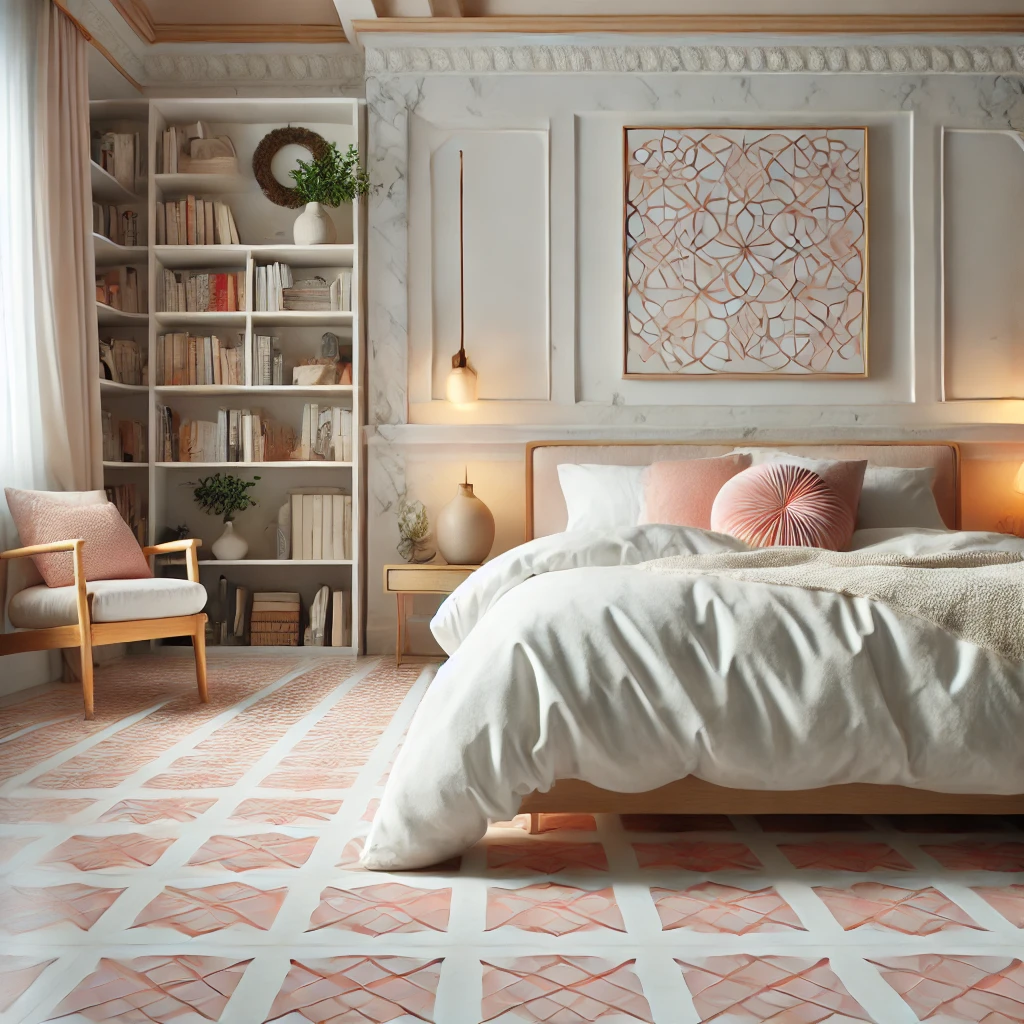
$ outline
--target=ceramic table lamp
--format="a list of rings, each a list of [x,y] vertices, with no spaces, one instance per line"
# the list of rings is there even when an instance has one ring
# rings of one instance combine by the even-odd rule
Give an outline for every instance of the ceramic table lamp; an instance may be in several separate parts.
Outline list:
[[[454,565],[479,565],[486,559],[493,543],[495,532],[494,518],[487,506],[475,495],[467,474],[464,482],[459,484],[455,498],[442,509],[437,518],[435,531],[438,550],[448,563]]]

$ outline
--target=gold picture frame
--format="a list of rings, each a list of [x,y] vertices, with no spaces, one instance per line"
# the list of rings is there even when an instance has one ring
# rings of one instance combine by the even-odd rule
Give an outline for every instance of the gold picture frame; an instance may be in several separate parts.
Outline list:
[[[643,380],[846,380],[868,378],[869,260],[869,189],[868,128],[863,125],[796,126],[624,125],[622,139],[623,155],[623,378]],[[648,199],[672,174],[682,183],[661,197],[661,221],[648,219],[631,187],[640,177],[632,172],[652,139],[660,140],[656,184],[649,187]],[[820,163],[822,141],[828,152],[843,147],[825,171],[803,168],[786,179],[770,147],[787,154],[811,152]],[[794,194],[818,186],[822,177],[830,190],[823,220],[794,199],[788,205],[774,190]],[[776,224],[796,223],[796,212],[803,213],[800,230],[824,236],[813,243],[781,242]],[[688,272],[692,277],[674,298],[670,281],[678,267],[663,275],[661,264],[670,254],[684,253],[682,279]],[[726,185],[702,175],[699,183],[705,194],[693,191],[700,159],[712,172],[719,161]],[[664,301],[651,301],[634,276],[655,277]],[[715,234],[690,248],[676,244],[672,232],[697,239],[709,221]],[[704,318],[676,312],[688,301],[720,314]],[[756,203],[740,201],[734,194],[737,185],[761,188]],[[752,298],[743,291],[750,279],[760,291],[773,288],[780,298]],[[698,257],[701,275],[721,282],[727,301],[698,281]],[[749,368],[766,356],[750,353],[767,342],[771,366]],[[671,202],[694,213],[689,226],[668,207]],[[833,223],[832,195],[838,191],[843,220]],[[791,306],[792,333],[780,333],[786,322],[779,309]],[[643,329],[642,336],[630,318],[641,301]],[[784,257],[785,274],[773,275],[775,254]],[[721,369],[739,355],[742,369]],[[800,335],[796,324],[821,324]],[[725,161],[719,156],[731,146],[740,148]],[[792,291],[796,284],[807,284],[800,299]],[[694,350],[687,351],[686,332],[692,332]],[[650,237],[636,229],[642,225],[652,229]],[[644,243],[647,264],[637,254]],[[680,142],[690,144],[677,159]],[[654,356],[660,369],[646,368]],[[759,333],[767,321],[770,333]],[[796,273],[811,280],[795,281]],[[765,152],[772,158],[764,168]],[[735,220],[728,219],[735,204]]]

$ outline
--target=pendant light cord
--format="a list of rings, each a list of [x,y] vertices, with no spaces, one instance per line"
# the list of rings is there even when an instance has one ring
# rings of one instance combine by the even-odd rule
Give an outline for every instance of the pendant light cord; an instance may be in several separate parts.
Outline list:
[[[459,252],[460,268],[460,350],[452,359],[453,368],[459,368],[466,367],[467,363],[464,345],[465,296],[464,285],[464,153],[460,148],[459,155]]]

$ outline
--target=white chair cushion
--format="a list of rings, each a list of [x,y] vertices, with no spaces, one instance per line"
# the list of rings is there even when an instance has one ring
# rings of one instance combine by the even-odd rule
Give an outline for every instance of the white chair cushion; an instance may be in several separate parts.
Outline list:
[[[207,599],[206,589],[200,584],[174,578],[145,578],[124,580],[98,580],[87,583],[87,591],[91,596],[91,620],[96,623],[172,617],[195,614],[203,610]],[[72,586],[51,588],[40,584],[18,592],[10,599],[8,617],[15,628],[38,629],[77,623],[76,587]]]

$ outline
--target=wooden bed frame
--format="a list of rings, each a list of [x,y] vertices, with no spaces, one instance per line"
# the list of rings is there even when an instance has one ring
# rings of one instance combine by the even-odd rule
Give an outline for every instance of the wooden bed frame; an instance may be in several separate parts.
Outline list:
[[[523,800],[519,812],[530,815],[530,832],[539,831],[539,815],[543,813],[745,814],[966,814],[1009,815],[1024,814],[1024,795],[951,794],[887,785],[861,784],[833,785],[815,789],[787,791],[742,790],[723,787],[689,776],[654,790],[636,793],[611,792],[574,779],[559,780],[547,793],[533,792]],[[691,442],[555,441],[528,444],[526,458],[527,540],[534,538],[534,452],[539,448],[559,446],[607,446],[668,443],[685,445]],[[955,504],[954,516],[957,527],[960,521],[960,450],[956,444],[944,442],[870,442],[854,441],[850,444],[899,446],[921,444],[949,446],[954,456]],[[788,442],[711,442],[692,442],[695,446],[722,445],[750,447],[785,447]],[[808,447],[808,442],[790,442],[791,446]],[[838,446],[822,444],[822,448]]]

